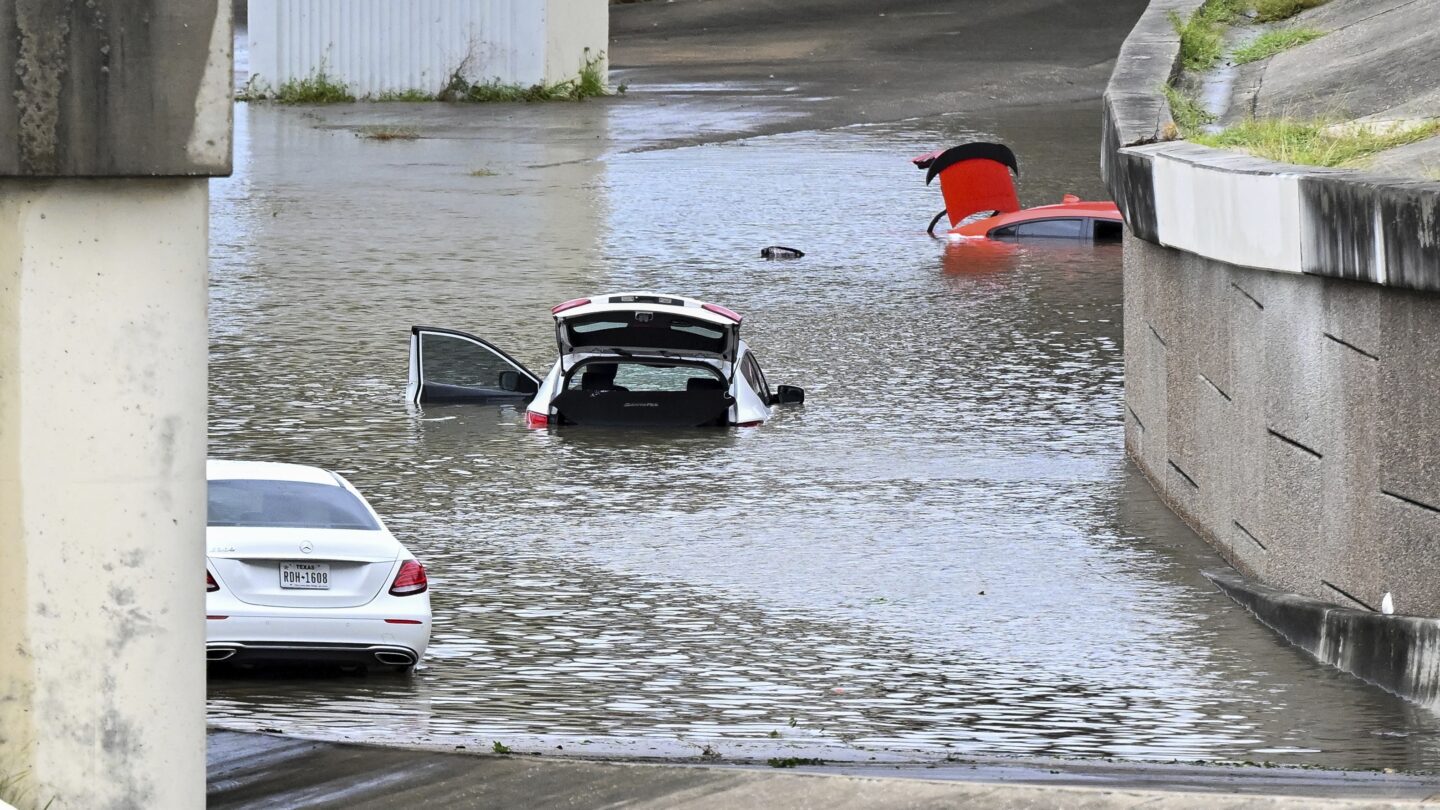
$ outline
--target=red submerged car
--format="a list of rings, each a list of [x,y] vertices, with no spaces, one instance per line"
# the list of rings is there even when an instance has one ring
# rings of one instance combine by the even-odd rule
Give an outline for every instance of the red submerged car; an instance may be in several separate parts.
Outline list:
[[[1115,203],[1107,201],[1086,201],[1067,193],[1061,203],[1024,209],[1020,206],[1011,173],[1020,174],[1013,151],[1001,144],[976,142],[927,153],[911,160],[918,168],[927,172],[927,185],[938,176],[946,208],[933,218],[927,231],[933,236],[941,217],[948,217],[951,227],[947,233],[949,239],[983,238],[998,239],[1063,238],[1104,241],[1121,239],[1124,221]]]

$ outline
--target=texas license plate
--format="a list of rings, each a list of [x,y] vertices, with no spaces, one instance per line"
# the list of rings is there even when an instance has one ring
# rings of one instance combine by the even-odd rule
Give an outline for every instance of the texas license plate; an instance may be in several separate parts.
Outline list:
[[[318,563],[288,562],[280,562],[280,584],[282,588],[293,589],[330,589],[330,569],[328,564]]]

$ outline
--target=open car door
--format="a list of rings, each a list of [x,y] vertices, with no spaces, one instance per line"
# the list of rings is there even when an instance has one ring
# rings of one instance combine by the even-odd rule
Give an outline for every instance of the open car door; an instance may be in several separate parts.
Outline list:
[[[538,391],[540,379],[503,351],[483,339],[458,331],[434,327],[413,326],[410,345],[407,399],[413,403],[479,402],[505,400],[528,400]]]

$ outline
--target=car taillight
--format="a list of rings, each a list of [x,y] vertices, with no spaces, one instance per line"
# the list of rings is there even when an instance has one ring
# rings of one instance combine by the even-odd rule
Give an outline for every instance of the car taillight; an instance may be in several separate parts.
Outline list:
[[[207,592],[212,592],[220,590],[218,584],[208,570],[206,571],[207,578]]]
[[[389,591],[390,595],[403,596],[414,595],[427,591],[428,583],[423,565],[413,560],[407,560],[402,565]]]
[[[591,299],[587,298],[579,298],[566,301],[553,307],[551,311],[553,315],[567,310],[586,305],[591,303]]]
[[[548,426],[548,415],[526,410],[526,428],[539,428]]]
[[[708,303],[703,303],[702,308],[706,310],[722,316],[731,320],[738,324],[742,322],[742,316],[734,311],[719,305]]]

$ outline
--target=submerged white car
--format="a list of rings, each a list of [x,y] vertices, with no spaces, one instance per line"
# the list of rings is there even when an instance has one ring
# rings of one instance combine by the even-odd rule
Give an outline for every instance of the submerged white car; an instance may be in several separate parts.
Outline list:
[[[409,671],[425,653],[431,633],[431,610],[425,568],[392,535],[366,500],[340,475],[318,468],[292,464],[211,460],[207,464],[207,660],[213,662],[316,661]]]
[[[625,292],[567,301],[553,308],[559,357],[543,380],[499,348],[478,337],[450,329],[412,326],[407,400],[416,404],[514,399],[527,401],[526,422],[529,427],[564,425],[645,426],[754,426],[768,420],[775,404],[804,403],[804,389],[783,385],[772,391],[754,353],[739,334],[742,317],[727,308],[684,297],[643,292]]]

